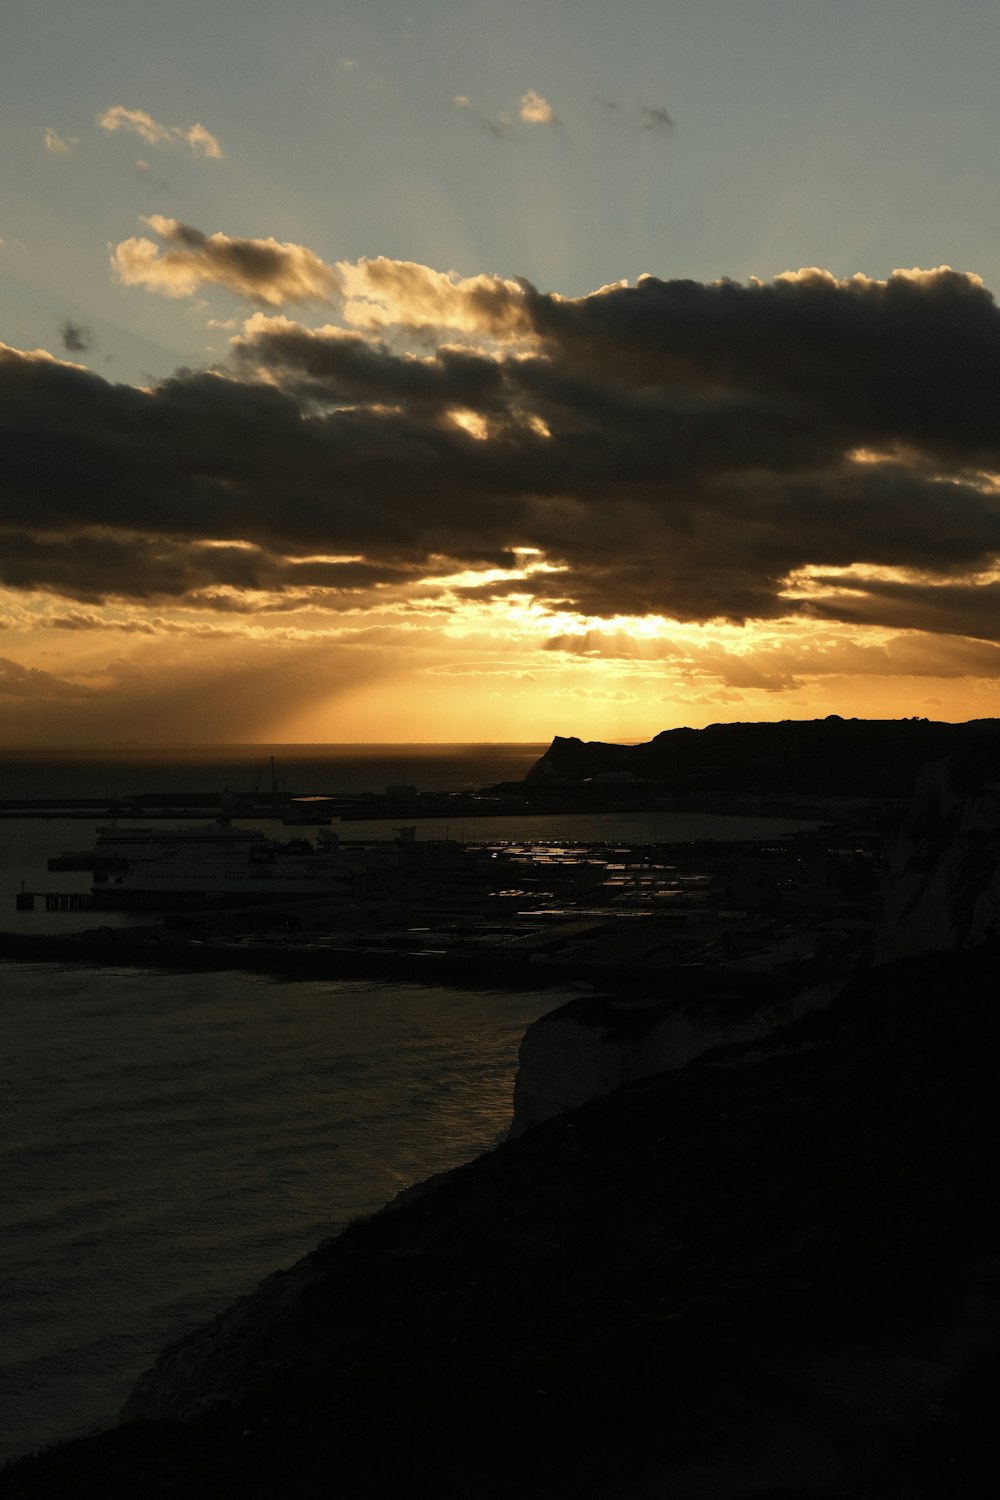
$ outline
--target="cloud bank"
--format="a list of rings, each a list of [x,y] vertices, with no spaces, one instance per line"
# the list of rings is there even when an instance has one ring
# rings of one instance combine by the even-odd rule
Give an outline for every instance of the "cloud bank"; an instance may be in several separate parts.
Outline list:
[[[130,240],[115,255],[121,277],[177,297],[213,280],[266,307],[295,302],[336,302],[352,325],[315,328],[259,313],[243,329],[228,370],[181,373],[146,390],[118,386],[48,355],[0,348],[0,424],[4,453],[0,577],[12,589],[44,589],[71,599],[195,597],[229,609],[259,591],[295,600],[311,589],[358,602],[396,581],[484,567],[501,571],[477,590],[522,594],[546,609],[586,618],[653,615],[678,621],[827,620],[1000,641],[1000,311],[978,278],[949,270],[901,271],[882,281],[809,269],[761,283],[642,280],[571,299],[491,276],[465,277],[385,259],[330,267],[303,247],[201,234],[172,220],[150,220],[166,249]],[[511,578],[520,549],[533,549],[547,567]],[[399,344],[404,330],[422,329],[423,346]]]

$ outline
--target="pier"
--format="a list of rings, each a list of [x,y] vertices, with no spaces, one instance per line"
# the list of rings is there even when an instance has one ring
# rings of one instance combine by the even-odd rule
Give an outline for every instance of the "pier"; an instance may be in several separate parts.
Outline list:
[[[75,892],[29,891],[22,889],[16,893],[15,902],[17,911],[34,911],[36,902],[44,902],[45,912],[76,912],[93,910],[96,906],[93,896],[89,893]]]

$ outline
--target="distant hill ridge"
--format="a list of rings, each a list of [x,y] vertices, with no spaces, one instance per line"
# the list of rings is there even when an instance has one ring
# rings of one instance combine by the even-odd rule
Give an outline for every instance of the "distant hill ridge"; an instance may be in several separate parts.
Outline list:
[[[703,729],[681,728],[663,731],[642,745],[617,745],[558,736],[525,778],[528,783],[579,782],[606,777],[658,782],[673,791],[780,792],[843,795],[909,797],[920,766],[948,756],[969,767],[969,774],[979,777],[994,769],[1000,778],[1000,719],[986,719],[954,724],[917,718],[893,720],[845,719],[833,714],[825,719],[753,723],[716,723]]]

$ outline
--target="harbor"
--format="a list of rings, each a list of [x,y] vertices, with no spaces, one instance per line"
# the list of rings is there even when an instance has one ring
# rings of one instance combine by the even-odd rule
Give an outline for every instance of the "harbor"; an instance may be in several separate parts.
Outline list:
[[[855,963],[870,945],[877,917],[879,866],[877,839],[843,845],[833,830],[806,830],[776,838],[647,843],[561,839],[419,840],[412,825],[391,840],[349,841],[328,830],[282,842],[258,830],[231,829],[212,824],[181,830],[146,830],[141,854],[118,873],[76,871],[74,891],[25,886],[13,898],[20,924],[0,938],[4,957],[202,967],[229,966],[343,976],[356,973],[433,974],[435,982],[475,983],[477,974],[504,984],[581,982],[624,989],[675,983],[679,971],[774,975],[834,970]],[[45,921],[52,912],[75,922],[74,930],[50,931]],[[183,834],[203,845],[197,857],[184,848]]]
[[[519,780],[444,783],[447,761],[439,761],[433,779],[360,784],[343,776],[343,793],[332,792],[337,763],[298,763],[293,794],[271,755],[255,776],[210,792],[191,791],[203,777],[194,765],[178,766],[156,791],[119,790],[109,798],[81,779],[70,797],[28,796],[4,801],[8,846],[21,839],[25,858],[9,855],[11,906],[3,952],[73,961],[268,968],[316,973],[430,974],[470,984],[477,972],[513,983],[575,982],[613,988],[663,988],[684,971],[730,975],[846,972],[870,951],[876,924],[889,800],[868,794],[825,799],[802,790],[791,795],[725,775],[702,793],[703,810],[690,812],[691,781],[593,765],[574,781],[558,758],[577,742],[558,742]]]

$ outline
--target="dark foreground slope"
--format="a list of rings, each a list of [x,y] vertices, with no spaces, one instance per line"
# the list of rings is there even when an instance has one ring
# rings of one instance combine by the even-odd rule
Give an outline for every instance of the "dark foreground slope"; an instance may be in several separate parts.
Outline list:
[[[892,965],[857,982],[831,1010],[755,1047],[722,1051],[558,1118],[447,1176],[433,1191],[356,1225],[162,1357],[131,1402],[141,1421],[22,1463],[5,1475],[3,1496],[453,1496],[599,1497],[960,1496],[986,1494],[975,1476],[994,1444],[989,1376],[1000,1373],[1000,1258],[994,1229],[998,1132],[996,952],[983,950]]]

